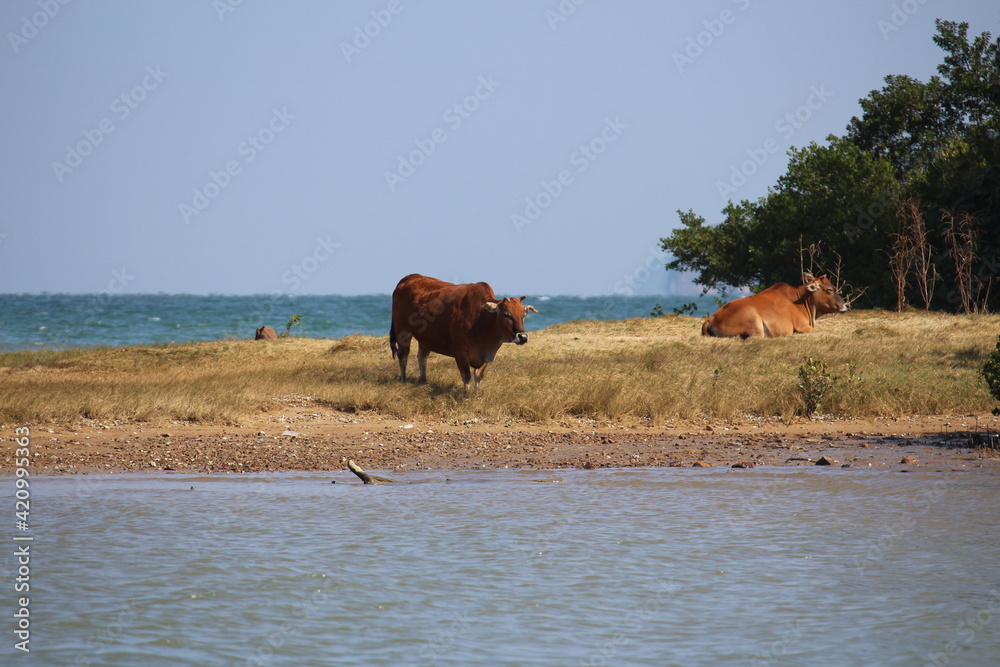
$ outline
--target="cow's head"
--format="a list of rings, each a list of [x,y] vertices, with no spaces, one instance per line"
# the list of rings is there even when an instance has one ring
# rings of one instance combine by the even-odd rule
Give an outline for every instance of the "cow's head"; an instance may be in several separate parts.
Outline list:
[[[817,314],[824,314],[848,311],[848,305],[830,281],[826,275],[815,278],[807,272],[804,276],[804,284],[811,296]]]
[[[522,300],[526,297],[514,298],[507,297],[500,301],[487,301],[484,305],[484,312],[496,315],[496,329],[503,342],[511,342],[522,345],[528,342],[528,336],[524,329],[524,318],[527,312],[539,312],[532,306],[523,304]]]

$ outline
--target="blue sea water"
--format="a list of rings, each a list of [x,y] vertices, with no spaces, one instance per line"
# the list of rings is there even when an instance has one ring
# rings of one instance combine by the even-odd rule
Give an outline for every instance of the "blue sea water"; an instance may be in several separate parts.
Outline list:
[[[79,295],[57,294],[0,294],[0,351],[59,349],[95,346],[121,346],[217,340],[228,338],[252,338],[257,327],[267,325],[282,333],[291,315],[302,314],[301,326],[291,332],[317,338],[337,338],[354,333],[380,335],[388,332],[392,299],[387,295],[342,296],[338,295],[255,295],[245,296],[149,294],[95,294]],[[686,303],[697,301],[699,315],[715,309],[711,297],[699,299],[671,296],[558,296],[532,295],[525,301],[538,307],[539,314],[530,314],[526,322],[527,330],[537,330],[557,323],[581,319],[614,320],[648,316],[657,304],[668,314]]]

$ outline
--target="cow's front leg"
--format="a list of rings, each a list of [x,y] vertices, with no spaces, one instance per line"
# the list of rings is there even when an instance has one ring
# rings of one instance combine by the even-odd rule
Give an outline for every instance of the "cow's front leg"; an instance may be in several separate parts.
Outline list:
[[[417,359],[419,371],[419,383],[427,383],[426,371],[427,359],[431,351],[422,345],[418,344],[418,348]]]
[[[483,376],[488,365],[488,363],[483,363],[479,368],[475,369],[473,374],[474,380],[474,389],[478,392],[479,386],[482,381]]]
[[[465,396],[468,396],[470,384],[473,380],[474,375],[467,360],[463,358],[456,358],[456,363],[463,380]]]

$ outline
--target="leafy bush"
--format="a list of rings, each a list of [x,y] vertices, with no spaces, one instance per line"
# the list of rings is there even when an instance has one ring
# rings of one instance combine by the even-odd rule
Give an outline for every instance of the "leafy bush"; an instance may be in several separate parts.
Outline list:
[[[815,360],[810,357],[806,357],[804,363],[798,368],[798,374],[800,381],[798,385],[804,402],[803,414],[807,417],[812,416],[821,405],[823,399],[828,392],[836,383],[838,378],[829,374],[826,364],[820,360]]]
[[[672,308],[674,314],[679,315],[689,315],[696,316],[698,306],[697,302],[689,302],[677,307]]]
[[[286,325],[286,331],[282,337],[292,337],[292,328],[297,326],[299,329],[299,337],[305,337],[305,335],[301,328],[302,314],[293,314],[289,319]]]
[[[991,354],[982,368],[981,373],[987,384],[991,394],[996,400],[1000,401],[1000,336],[998,336],[996,348]],[[1000,408],[994,408],[994,414],[1000,414]]]

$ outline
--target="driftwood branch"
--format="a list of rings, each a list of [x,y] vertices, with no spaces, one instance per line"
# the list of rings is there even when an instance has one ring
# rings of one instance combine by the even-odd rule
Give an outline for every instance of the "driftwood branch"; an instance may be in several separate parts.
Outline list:
[[[398,483],[397,480],[371,475],[366,472],[358,466],[357,466],[353,460],[348,460],[348,468],[366,484],[371,484],[375,485],[382,484],[389,484]]]

